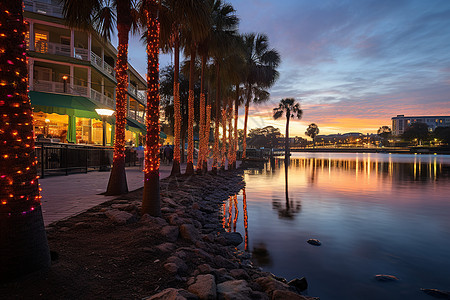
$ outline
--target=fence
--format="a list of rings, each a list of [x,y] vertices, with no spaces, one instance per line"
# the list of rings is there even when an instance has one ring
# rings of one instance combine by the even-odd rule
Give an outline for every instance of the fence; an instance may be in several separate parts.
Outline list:
[[[37,163],[37,172],[41,179],[46,176],[61,175],[66,175],[74,173],[81,173],[95,170],[104,171],[109,170],[112,163],[113,151],[112,147],[103,147],[55,143],[37,142],[35,144]],[[135,166],[137,159],[136,152],[132,149],[127,148],[125,152],[126,157],[125,162],[126,166]]]

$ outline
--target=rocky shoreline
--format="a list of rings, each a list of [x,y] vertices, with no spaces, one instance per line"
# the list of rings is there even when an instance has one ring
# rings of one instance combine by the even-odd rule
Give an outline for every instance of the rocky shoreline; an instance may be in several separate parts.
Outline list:
[[[235,232],[226,232],[221,223],[222,215],[221,206],[227,198],[239,192],[244,187],[243,170],[221,171],[218,175],[207,174],[203,175],[172,177],[161,180],[161,217],[140,216],[142,189],[104,203],[70,219],[54,223],[48,230],[48,237],[53,259],[52,266],[48,272],[12,285],[0,287],[0,294],[6,291],[7,298],[34,298],[38,295],[46,299],[101,298],[126,299],[317,299],[300,294],[308,286],[305,279],[295,279],[288,283],[283,279],[263,271],[251,263],[251,254],[237,249],[236,246],[243,242],[242,236]]]

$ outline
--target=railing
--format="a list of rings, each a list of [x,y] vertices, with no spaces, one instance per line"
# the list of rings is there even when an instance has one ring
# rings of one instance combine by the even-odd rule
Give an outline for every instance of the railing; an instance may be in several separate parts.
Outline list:
[[[74,50],[74,57],[78,59],[85,60],[87,61],[88,59],[88,49],[80,48],[75,47]]]
[[[57,43],[53,43],[45,41],[37,41],[35,44],[35,50],[36,52],[53,54],[58,55],[70,57],[71,56],[70,45],[59,44]]]
[[[115,101],[112,99],[108,97],[93,89],[91,89],[91,99],[95,101],[96,102],[103,104],[112,108],[115,109]]]
[[[64,83],[59,82],[49,81],[36,80],[35,82],[34,80],[33,90],[36,91],[45,92],[60,93],[71,94],[77,96],[83,96],[87,97],[88,95],[88,88],[83,86],[74,85],[72,88],[67,82],[65,87],[64,88]]]
[[[61,18],[63,17],[62,8],[62,6],[54,5],[38,1],[28,0],[24,0],[24,10],[42,14],[56,17]]]
[[[113,148],[109,147],[104,147],[77,145],[58,143],[35,142],[37,162],[37,171],[41,178],[54,175],[67,175],[73,173],[80,173],[95,170],[108,170],[111,165],[113,156]],[[136,153],[133,149],[127,148],[125,152],[125,162],[127,166],[135,166],[137,161]]]
[[[91,52],[91,62],[98,67],[102,69],[109,75],[113,78],[115,78],[115,75],[114,68],[110,66],[110,65],[103,61],[103,59],[92,51]]]
[[[146,105],[147,101],[146,95],[147,95],[146,91],[142,90],[138,90],[137,93],[137,98],[141,101]]]
[[[140,116],[142,115],[139,115],[137,111],[133,110],[128,110],[127,115],[127,116],[144,124],[145,124],[145,119],[144,115]],[[143,114],[143,112],[141,113]]]

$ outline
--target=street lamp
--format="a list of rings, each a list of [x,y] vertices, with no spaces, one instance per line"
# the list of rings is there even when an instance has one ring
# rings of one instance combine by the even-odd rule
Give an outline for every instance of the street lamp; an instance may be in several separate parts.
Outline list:
[[[102,139],[104,148],[106,145],[106,118],[113,115],[115,112],[114,110],[108,109],[104,109],[98,108],[94,110],[98,113],[96,114],[100,115],[102,118],[103,135]]]
[[[67,75],[63,75],[65,76],[62,76],[63,82],[63,92],[66,93],[66,88],[68,76]]]

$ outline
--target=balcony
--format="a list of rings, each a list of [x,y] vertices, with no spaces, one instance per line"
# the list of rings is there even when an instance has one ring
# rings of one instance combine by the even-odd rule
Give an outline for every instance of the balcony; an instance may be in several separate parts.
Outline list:
[[[91,89],[91,99],[95,102],[105,105],[111,108],[115,109],[115,101],[112,99],[108,97],[93,89]]]
[[[33,90],[36,91],[43,92],[58,93],[71,94],[77,96],[81,96],[88,97],[88,88],[84,86],[77,86],[79,85],[70,86],[70,84],[66,84],[66,86],[64,89],[64,83],[51,81],[36,80],[35,82],[34,80]]]
[[[91,62],[96,66],[106,72],[111,78],[115,79],[115,75],[114,68],[108,64],[99,56],[92,51],[91,52]]]
[[[24,10],[45,15],[61,18],[63,18],[62,7],[63,6],[53,5],[51,4],[38,1],[30,0],[24,0]]]

